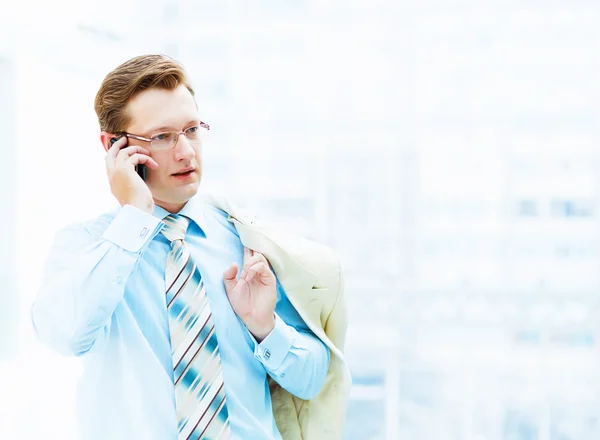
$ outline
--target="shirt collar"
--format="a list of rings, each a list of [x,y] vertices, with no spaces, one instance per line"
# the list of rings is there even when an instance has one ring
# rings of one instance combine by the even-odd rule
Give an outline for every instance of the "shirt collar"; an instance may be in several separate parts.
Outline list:
[[[207,205],[198,197],[191,198],[177,214],[183,215],[191,219],[201,230],[206,236],[207,230],[208,223],[205,211]],[[157,205],[154,208],[153,216],[162,220],[170,214],[168,211]]]

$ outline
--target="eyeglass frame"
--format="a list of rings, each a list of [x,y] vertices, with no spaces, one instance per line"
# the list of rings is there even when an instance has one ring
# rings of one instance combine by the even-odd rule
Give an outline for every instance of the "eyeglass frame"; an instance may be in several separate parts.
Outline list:
[[[199,121],[198,124],[193,125],[183,130],[179,131],[173,130],[169,130],[161,132],[158,132],[152,136],[168,133],[177,133],[176,142],[169,148],[162,151],[167,151],[173,148],[177,145],[179,139],[182,134],[187,137],[185,133],[186,130],[194,126],[198,126],[199,128],[203,128],[210,132],[210,125],[202,121]],[[152,139],[126,132],[117,132],[115,134],[138,140],[152,143],[153,141]]]

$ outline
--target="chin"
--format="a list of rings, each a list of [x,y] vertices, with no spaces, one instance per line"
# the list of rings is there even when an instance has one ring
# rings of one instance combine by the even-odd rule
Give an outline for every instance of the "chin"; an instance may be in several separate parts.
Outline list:
[[[199,184],[191,185],[191,184],[184,187],[168,188],[163,188],[157,191],[152,191],[154,199],[163,202],[170,204],[184,204],[192,198],[198,193]]]
[[[199,187],[198,185],[191,185],[181,188],[181,187],[176,189],[170,193],[170,199],[177,202],[186,202],[197,194]]]

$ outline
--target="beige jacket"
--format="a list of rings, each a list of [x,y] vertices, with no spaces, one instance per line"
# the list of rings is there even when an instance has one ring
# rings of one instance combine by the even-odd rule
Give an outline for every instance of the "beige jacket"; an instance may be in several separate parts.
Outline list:
[[[346,309],[343,294],[343,282],[338,257],[331,249],[311,241],[279,232],[266,226],[245,211],[231,205],[223,198],[204,196],[205,202],[229,213],[229,220],[235,225],[244,246],[264,254],[270,263],[290,301],[308,326],[329,348],[331,353],[330,367],[320,393],[313,399],[306,401],[293,396],[271,379],[270,386],[275,420],[284,440],[335,440],[343,437],[347,404],[351,383],[350,374],[343,353],[347,321]]]

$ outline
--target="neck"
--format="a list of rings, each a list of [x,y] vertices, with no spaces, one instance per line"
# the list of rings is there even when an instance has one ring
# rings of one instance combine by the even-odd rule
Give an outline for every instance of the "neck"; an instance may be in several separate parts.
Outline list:
[[[175,214],[179,212],[187,203],[187,201],[182,203],[171,203],[162,201],[155,199],[154,198],[155,205],[156,205],[162,208],[168,212],[172,214]]]

